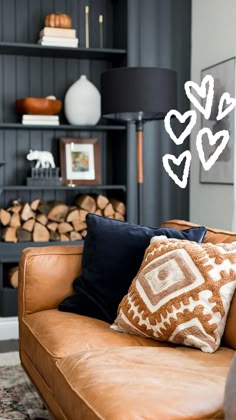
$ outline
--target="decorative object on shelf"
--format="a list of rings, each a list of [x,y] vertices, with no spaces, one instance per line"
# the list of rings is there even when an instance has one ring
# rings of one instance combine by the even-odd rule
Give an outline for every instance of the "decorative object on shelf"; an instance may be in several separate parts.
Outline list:
[[[87,4],[85,7],[85,47],[88,48],[89,48],[89,7]]]
[[[137,219],[139,224],[143,224],[143,125],[145,121],[163,119],[169,110],[176,107],[177,96],[176,81],[176,72],[172,70],[152,67],[124,67],[106,71],[102,73],[101,82],[102,110],[102,115],[107,118],[117,118],[121,120],[131,121],[136,124],[137,158],[137,172],[138,196]]]
[[[45,25],[46,27],[61,28],[65,28],[70,29],[72,26],[72,21],[71,17],[67,14],[61,13],[51,13],[45,17]]]
[[[17,112],[21,114],[44,115],[54,115],[58,114],[61,110],[62,106],[62,101],[57,99],[53,96],[49,96],[44,98],[36,97],[28,97],[16,100],[16,106]]]
[[[101,184],[101,174],[100,151],[100,146],[98,139],[90,138],[60,138],[60,143],[61,176],[64,184],[70,186],[74,185]]]
[[[25,125],[29,125],[36,126],[40,125],[45,126],[59,126],[60,122],[59,121],[59,116],[57,115],[34,115],[24,114],[22,117],[22,124]]]
[[[6,163],[5,161],[0,161],[0,168],[4,166]]]
[[[26,184],[27,182],[27,186],[58,186],[62,184],[61,179],[59,176],[59,168],[55,167],[55,164],[53,156],[51,152],[46,151],[30,150],[26,158],[30,161],[37,160],[35,167],[31,168],[31,177],[27,177]]]
[[[62,185],[62,181],[59,175],[60,170],[61,169],[57,167],[53,168],[52,167],[48,168],[38,168],[34,167],[36,168],[31,168],[31,177],[27,177],[26,184],[27,182],[27,186],[40,186],[44,187],[53,186],[58,186]]]
[[[51,28],[45,27],[40,31],[39,36],[38,44],[45,46],[53,46],[74,48],[78,47],[79,41],[78,37],[76,35],[76,30],[74,29],[55,28]]]
[[[40,31],[39,36],[39,38],[47,37],[60,38],[62,37],[68,39],[75,39],[77,35],[76,29],[55,28],[51,27],[45,27]]]
[[[64,103],[64,109],[65,115],[69,123],[73,125],[86,125],[91,126],[97,124],[101,116],[101,97],[100,93],[93,83],[89,81],[85,75],[81,75],[81,77],[70,87],[66,93]]]
[[[73,187],[77,186],[73,183],[72,177],[73,179],[73,170],[71,170],[71,177],[70,181],[68,185],[69,187]],[[74,142],[73,142],[71,143],[70,144],[70,153],[72,157],[74,152],[75,151],[74,148]]]
[[[103,15],[99,15],[99,44],[100,48],[103,48]]]
[[[77,48],[78,46],[79,41],[78,38],[70,39],[65,38],[61,37],[62,38],[57,37],[55,40],[53,37],[44,36],[38,40],[38,44],[44,46],[66,47],[69,48]]]
[[[51,152],[46,151],[30,150],[28,154],[27,155],[27,159],[31,161],[33,160],[37,160],[35,167],[36,168],[55,168],[55,165],[54,158]]]

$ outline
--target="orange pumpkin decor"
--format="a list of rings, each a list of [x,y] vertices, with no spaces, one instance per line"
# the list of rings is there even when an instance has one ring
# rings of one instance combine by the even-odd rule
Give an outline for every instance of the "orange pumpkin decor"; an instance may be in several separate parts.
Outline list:
[[[56,14],[52,13],[52,14],[47,15],[45,19],[45,26],[47,27],[66,28],[68,28],[67,29],[72,27],[72,20],[70,16],[66,14]]]

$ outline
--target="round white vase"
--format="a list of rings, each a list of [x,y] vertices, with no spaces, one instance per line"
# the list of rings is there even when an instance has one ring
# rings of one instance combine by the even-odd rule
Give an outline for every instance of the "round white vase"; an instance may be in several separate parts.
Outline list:
[[[99,120],[101,116],[101,97],[100,93],[93,83],[90,82],[85,75],[81,75],[81,77],[70,87],[66,93],[64,101],[64,109],[65,115],[69,123],[73,125],[96,125]]]

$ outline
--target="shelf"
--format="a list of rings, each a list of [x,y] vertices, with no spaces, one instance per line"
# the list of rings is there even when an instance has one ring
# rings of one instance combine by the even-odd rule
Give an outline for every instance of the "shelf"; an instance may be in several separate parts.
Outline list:
[[[0,263],[17,263],[19,259],[20,255],[23,250],[24,249],[30,247],[39,247],[65,245],[81,245],[84,243],[83,240],[79,240],[81,241],[61,241],[53,242],[55,241],[43,242],[28,242],[14,243],[0,242]]]
[[[85,190],[116,190],[121,190],[126,191],[126,186],[124,185],[112,185],[101,184],[97,185],[78,185],[74,187],[66,186],[26,186],[18,185],[0,186],[0,192],[5,191],[19,190],[28,191],[43,190],[64,191]]]
[[[20,43],[4,42],[0,42],[0,54],[17,55],[31,56],[46,57],[70,58],[85,59],[91,59],[104,60],[117,59],[121,58],[126,57],[127,51],[124,49],[100,48],[87,48],[81,47],[73,48],[63,47],[47,46],[43,46],[36,44]]]
[[[66,124],[62,124],[58,126],[30,125],[24,125],[20,123],[0,123],[0,129],[14,129],[19,130],[17,129],[28,130],[52,130],[61,131],[59,130],[68,131],[101,131],[109,131],[126,130],[126,126],[124,125],[106,125],[84,126],[79,126]]]
[[[17,289],[4,287],[0,289],[0,317],[8,317],[17,316]]]

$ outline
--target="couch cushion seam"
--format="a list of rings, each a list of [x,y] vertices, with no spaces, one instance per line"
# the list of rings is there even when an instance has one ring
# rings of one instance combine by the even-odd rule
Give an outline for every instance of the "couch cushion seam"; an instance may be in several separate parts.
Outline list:
[[[80,392],[74,388],[74,387],[69,381],[65,375],[64,373],[59,366],[57,362],[56,363],[57,369],[59,370],[64,379],[74,392],[74,393],[78,395],[79,398],[83,401],[85,405],[87,405],[92,412],[97,415],[100,420],[105,420],[105,417],[101,416],[97,411],[97,410],[93,408],[89,402],[83,397],[82,396]]]
[[[55,397],[52,391],[52,389],[45,380],[45,379],[38,370],[36,366],[34,364],[30,357],[25,351],[24,349],[21,349],[22,353],[24,353],[24,357],[29,359],[29,363],[31,363],[33,368],[40,377],[43,383],[43,385],[51,391],[51,397],[55,399]],[[23,363],[23,366],[25,370],[26,371],[28,376],[31,378],[30,373],[25,365]],[[57,404],[66,420],[66,417],[63,411],[59,405],[58,403]],[[38,395],[41,395],[40,391],[36,391],[40,394]],[[38,385],[35,385],[36,389],[38,389],[37,386]],[[48,410],[49,412],[51,411],[49,410]],[[46,400],[45,403],[46,405]]]
[[[47,353],[54,358],[59,359],[63,358],[64,357],[66,356],[56,356],[47,349],[47,348],[42,342],[38,335],[37,335],[26,321],[25,318],[23,318],[22,322],[23,320],[23,322],[27,327],[35,338],[40,344]]]

